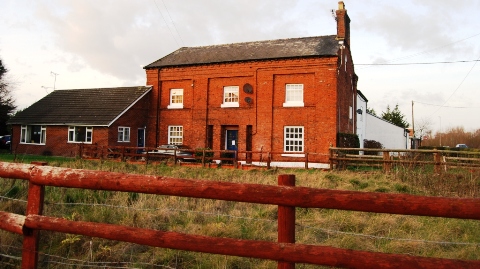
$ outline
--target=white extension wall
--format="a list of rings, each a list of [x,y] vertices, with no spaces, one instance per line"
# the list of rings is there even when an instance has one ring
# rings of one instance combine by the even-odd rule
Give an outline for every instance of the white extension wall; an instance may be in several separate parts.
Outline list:
[[[396,126],[391,123],[369,113],[365,113],[366,118],[365,137],[364,139],[369,140],[374,140],[383,144],[384,149],[410,149],[409,136],[405,132],[403,128]]]
[[[357,95],[357,112],[356,110],[357,116],[356,133],[359,139],[360,146],[358,147],[363,148],[364,148],[364,143],[366,128],[366,119],[367,115],[366,111],[367,107],[367,101],[365,97],[359,92],[361,91],[356,91],[360,93],[358,94]]]

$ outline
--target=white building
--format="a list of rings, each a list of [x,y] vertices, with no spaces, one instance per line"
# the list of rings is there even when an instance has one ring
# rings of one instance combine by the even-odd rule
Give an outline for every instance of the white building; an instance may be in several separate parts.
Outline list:
[[[410,138],[407,130],[401,127],[395,125],[381,118],[366,112],[368,100],[366,98],[360,91],[358,91],[357,100],[357,132],[360,142],[360,148],[364,148],[364,140],[373,140],[381,143],[385,149],[410,149]]]

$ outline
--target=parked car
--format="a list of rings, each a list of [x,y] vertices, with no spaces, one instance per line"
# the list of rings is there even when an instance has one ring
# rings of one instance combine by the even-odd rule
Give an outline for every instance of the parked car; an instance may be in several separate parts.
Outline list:
[[[175,145],[169,144],[167,145],[162,145],[160,146],[156,149],[147,153],[151,154],[168,155],[169,155],[173,156],[174,154],[179,158],[183,159],[184,160],[195,160],[195,155],[194,150],[193,150],[187,146],[183,145]]]
[[[457,143],[456,148],[467,148],[469,147],[465,144],[458,144]]]
[[[11,141],[11,136],[9,135],[3,135],[5,136],[0,137],[0,148],[7,149],[11,148],[10,147]]]

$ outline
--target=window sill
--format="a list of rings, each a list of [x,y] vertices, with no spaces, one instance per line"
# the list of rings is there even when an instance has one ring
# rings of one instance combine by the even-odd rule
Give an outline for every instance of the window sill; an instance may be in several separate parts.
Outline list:
[[[29,145],[47,145],[44,143],[32,143],[20,142],[20,144]]]
[[[67,141],[67,143],[74,144],[92,144],[92,142],[79,142],[71,141]]]
[[[221,108],[232,108],[239,107],[239,103],[238,102],[236,103],[227,103],[221,104]]]
[[[304,102],[289,102],[287,103],[283,103],[283,107],[304,107]]]
[[[183,105],[169,105],[168,104],[167,109],[183,109]]]
[[[305,157],[305,154],[303,153],[284,153],[286,154],[281,154],[282,157]]]

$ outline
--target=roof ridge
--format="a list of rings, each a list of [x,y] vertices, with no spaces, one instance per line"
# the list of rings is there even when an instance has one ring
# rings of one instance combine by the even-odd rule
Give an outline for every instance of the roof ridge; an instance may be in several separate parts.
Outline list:
[[[279,59],[305,57],[332,56],[337,56],[338,49],[339,45],[335,35],[327,35],[323,36],[300,37],[258,41],[253,41],[202,46],[190,47],[182,47],[176,50],[144,67],[146,69],[173,66],[180,66],[217,63]]]
[[[266,40],[248,41],[240,42],[236,42],[219,44],[207,45],[202,46],[184,47],[179,48],[180,51],[180,49],[189,48],[205,48],[221,46],[240,45],[250,44],[255,43],[264,43],[278,41],[300,40],[305,39],[311,39],[316,38],[329,37],[333,36],[336,37],[336,35],[324,35],[322,36],[317,36],[301,37],[285,38]]]

